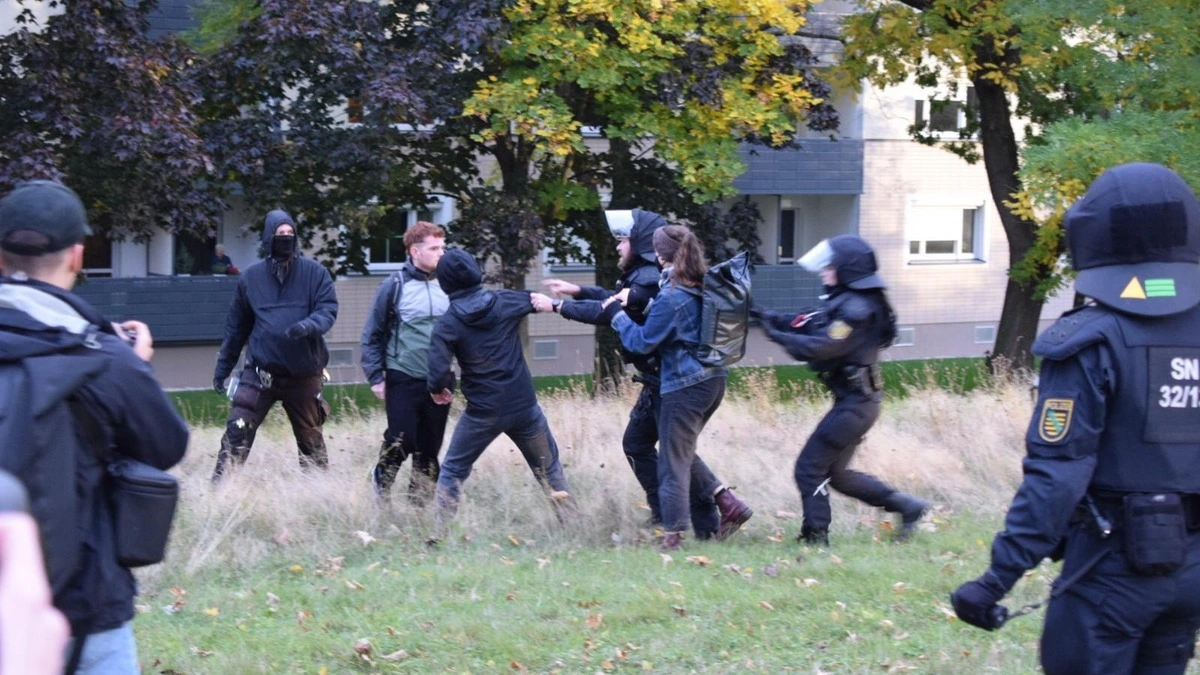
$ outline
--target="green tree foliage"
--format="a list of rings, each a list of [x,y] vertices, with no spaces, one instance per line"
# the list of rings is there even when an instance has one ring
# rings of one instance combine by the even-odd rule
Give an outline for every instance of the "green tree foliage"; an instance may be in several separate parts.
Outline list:
[[[982,160],[1008,241],[1012,264],[993,356],[1019,367],[1032,367],[1031,347],[1046,294],[1060,286],[1061,237],[1052,230],[1042,231],[1048,203],[1078,197],[1077,185],[1085,185],[1104,168],[1098,161],[1116,159],[1115,153],[1096,154],[1091,163],[1068,150],[1068,155],[1050,155],[1051,148],[1065,149],[1100,132],[1090,127],[1080,135],[1081,123],[1107,124],[1124,110],[1146,107],[1164,111],[1193,109],[1197,78],[1193,32],[1196,4],[1153,0],[1132,4],[1109,0],[1048,0],[1042,3],[1019,0],[861,0],[861,11],[844,24],[845,58],[840,72],[846,85],[864,78],[881,88],[911,81],[933,90],[953,90],[964,77],[975,87],[979,108],[959,141],[941,144],[970,162]],[[1022,146],[1015,131],[1022,124],[1027,148],[1045,147],[1042,173],[1021,171]],[[938,141],[917,125],[911,130],[916,140],[932,144]],[[1081,168],[1058,174],[1055,164],[1073,164]],[[1035,196],[1024,191],[1026,178],[1037,186]],[[1168,129],[1182,118],[1160,117]],[[1045,187],[1056,184],[1066,188],[1055,195]],[[1073,179],[1060,181],[1050,175]]]
[[[198,133],[193,104],[199,97],[198,89],[180,74],[192,53],[175,38],[152,41],[145,36],[148,15],[155,1],[79,0],[46,3],[53,15],[40,26],[30,6],[20,0],[16,30],[0,37],[0,192],[25,179],[52,178],[65,182],[80,194],[99,235],[146,240],[156,229],[205,235],[216,226],[225,207],[213,188],[213,163]]]

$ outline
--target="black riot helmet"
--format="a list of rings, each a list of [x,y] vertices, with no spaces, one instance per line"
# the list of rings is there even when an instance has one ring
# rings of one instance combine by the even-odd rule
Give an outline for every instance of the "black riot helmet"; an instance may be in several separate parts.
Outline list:
[[[608,210],[604,212],[610,232],[617,238],[629,238],[631,250],[639,257],[649,262],[656,263],[656,256],[653,246],[653,235],[656,230],[668,224],[666,220],[660,214],[650,211],[639,209],[632,210]]]
[[[796,262],[810,272],[819,273],[823,268],[831,266],[836,270],[838,285],[858,290],[885,289],[886,285],[878,273],[878,267],[873,249],[857,235],[839,235],[820,242]]]
[[[1200,303],[1200,202],[1182,178],[1164,166],[1146,163],[1131,163],[1109,169],[1093,182],[1083,197],[1068,210],[1064,217],[1067,243],[1072,263],[1078,274],[1075,285],[1077,291],[1121,312],[1145,316],[1165,316],[1188,310]]]

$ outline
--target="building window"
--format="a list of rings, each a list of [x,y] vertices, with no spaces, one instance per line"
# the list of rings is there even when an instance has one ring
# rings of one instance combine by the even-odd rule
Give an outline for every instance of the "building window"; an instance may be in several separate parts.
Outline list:
[[[87,277],[113,277],[113,241],[101,234],[94,234],[84,239],[83,272]]]
[[[334,348],[329,350],[329,357],[328,366],[333,367],[346,367],[355,365],[354,352],[353,348]]]
[[[915,345],[915,327],[904,327],[897,329],[897,334],[891,346],[896,346],[900,347],[907,346],[911,346]]]
[[[936,195],[932,196],[917,196],[910,198],[906,213],[906,235],[908,262],[965,262],[985,260],[986,199],[964,195]]]
[[[974,87],[968,86],[961,98],[934,98],[915,101],[915,125],[916,129],[927,134],[946,134],[958,137],[960,133],[978,114],[978,103]]]
[[[995,340],[995,327],[988,325],[986,326],[974,326],[974,343],[979,344],[992,344]]]
[[[533,360],[556,360],[558,357],[558,349],[559,341],[555,339],[553,340],[535,340],[533,344]]]
[[[369,272],[387,272],[399,269],[407,259],[407,252],[403,240],[405,232],[418,221],[438,222],[441,220],[434,210],[427,209],[417,210],[403,210],[397,209],[392,211],[382,226],[383,233],[368,239],[366,254]]]
[[[779,243],[777,250],[779,264],[790,264],[794,262],[796,257],[796,233],[797,211],[792,208],[782,208],[780,212]]]

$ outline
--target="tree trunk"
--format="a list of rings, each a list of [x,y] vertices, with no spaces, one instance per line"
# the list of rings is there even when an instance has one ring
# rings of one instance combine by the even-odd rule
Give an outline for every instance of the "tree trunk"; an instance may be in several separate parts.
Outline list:
[[[1036,224],[1013,214],[1007,204],[1020,189],[1018,147],[1012,124],[1012,112],[1004,88],[989,79],[977,76],[972,79],[979,102],[982,152],[991,194],[1005,231],[1009,247],[1010,267],[1023,259],[1034,242]],[[1003,368],[1031,370],[1033,365],[1031,346],[1036,336],[1043,302],[1035,298],[1033,283],[1020,284],[1010,276],[1006,288],[1004,301],[993,352],[988,359],[989,369],[994,373]]]
[[[594,377],[597,390],[619,391],[624,381],[624,363],[620,353],[620,339],[610,326],[597,326],[595,333],[595,362]],[[619,260],[615,249],[616,243],[608,229],[603,213],[599,213],[597,222],[589,242],[595,263],[595,284],[606,289],[613,289],[621,274],[618,264]],[[608,209],[631,209],[639,205],[631,204],[630,182],[633,178],[633,170],[629,163],[632,156],[630,144],[624,140],[610,139],[610,179],[612,186],[612,198]]]

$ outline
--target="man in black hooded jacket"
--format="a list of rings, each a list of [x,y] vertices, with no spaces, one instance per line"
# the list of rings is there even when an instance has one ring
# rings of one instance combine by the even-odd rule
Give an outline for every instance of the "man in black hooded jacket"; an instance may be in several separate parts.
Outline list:
[[[232,465],[245,463],[260,424],[276,401],[282,402],[296,438],[301,466],[326,468],[328,460],[321,428],[330,410],[321,393],[329,354],[323,336],[332,328],[339,308],[330,274],[317,262],[299,256],[295,223],[285,211],[275,210],[267,214],[262,239],[268,258],[250,266],[240,277],[226,323],[224,340],[218,354],[213,383],[215,391],[225,392],[225,379],[230,375],[244,347],[247,353],[243,372],[231,398],[233,403],[212,479],[217,483]]]
[[[820,242],[798,262],[808,270],[819,273],[827,293],[819,307],[820,320],[813,319],[811,314],[791,315],[754,308],[769,339],[781,345],[793,357],[807,362],[834,395],[834,404],[810,436],[796,461],[794,477],[802,499],[803,523],[799,539],[808,544],[827,544],[831,514],[828,487],[902,517],[896,539],[908,539],[929,505],[924,501],[900,492],[871,475],[847,468],[861,441],[880,415],[883,383],[878,364],[880,351],[890,345],[895,336],[895,315],[887,299],[872,248],[856,235],[842,235]]]
[[[618,264],[622,272],[614,292],[595,286],[580,286],[558,279],[547,279],[542,283],[554,294],[570,295],[574,300],[552,300],[546,296],[534,294],[535,309],[542,312],[553,311],[570,320],[597,325],[609,326],[602,301],[626,289],[630,292],[624,311],[639,325],[644,323],[650,304],[659,293],[662,271],[653,247],[653,233],[668,223],[662,216],[650,211],[636,209],[632,211],[605,211],[610,230],[617,239]],[[623,451],[639,483],[645,492],[653,524],[661,523],[661,510],[658,495],[658,421],[661,398],[659,391],[659,362],[656,354],[643,355],[630,352],[622,346],[621,353],[624,362],[634,365],[638,372],[634,379],[644,385],[632,410],[622,441]],[[697,538],[723,540],[739,529],[753,514],[752,509],[733,494],[698,456],[691,466],[691,519]]]
[[[544,414],[537,401],[532,378],[524,358],[519,331],[520,322],[533,311],[529,293],[510,290],[486,290],[481,287],[482,275],[474,257],[459,248],[447,251],[436,268],[441,287],[448,296],[451,304],[434,329],[428,354],[428,390],[438,403],[449,404],[455,384],[450,359],[457,359],[461,372],[461,386],[468,405],[457,423],[442,465],[436,488],[437,520],[442,525],[457,512],[462,483],[467,479],[476,460],[493,440],[503,433],[515,443],[561,518],[575,506],[559,457],[559,451]]]

